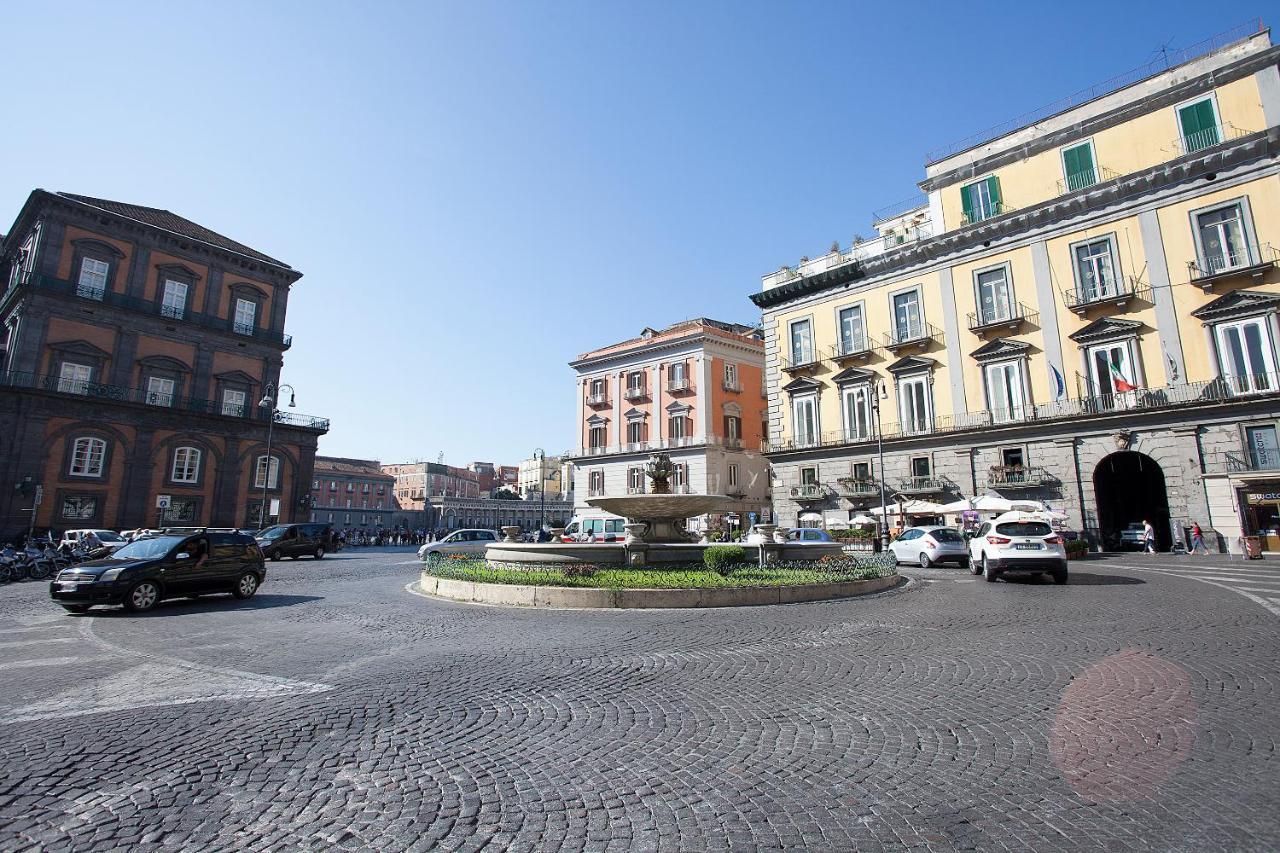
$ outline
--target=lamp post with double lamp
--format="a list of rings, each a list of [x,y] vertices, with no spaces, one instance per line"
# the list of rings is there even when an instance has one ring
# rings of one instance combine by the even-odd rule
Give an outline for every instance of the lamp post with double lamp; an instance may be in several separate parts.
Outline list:
[[[544,472],[545,462],[545,451],[541,448],[536,448],[534,453],[535,457],[539,459],[539,475],[538,486],[540,497],[540,514],[539,535],[545,527],[545,476]]]
[[[272,446],[273,428],[278,410],[276,406],[277,392],[281,393],[287,388],[290,394],[289,407],[295,407],[296,403],[294,387],[288,384],[283,384],[278,387],[268,382],[264,391],[264,395],[259,404],[259,408],[268,411],[268,429],[265,460],[265,468],[263,475],[262,496],[259,515],[259,530],[265,529],[268,487],[271,481],[272,463],[271,450]],[[280,474],[277,467],[277,479]]]
[[[872,394],[872,408],[875,415],[879,472],[879,480],[881,503],[881,512],[877,521],[882,552],[888,550],[887,499],[885,481],[882,422],[881,417],[881,399],[887,398],[887,390],[881,381],[877,380],[873,385]]]

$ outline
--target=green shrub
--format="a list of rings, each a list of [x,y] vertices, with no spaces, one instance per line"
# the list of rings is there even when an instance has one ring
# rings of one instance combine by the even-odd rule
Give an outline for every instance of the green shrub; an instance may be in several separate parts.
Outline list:
[[[1082,539],[1076,539],[1072,540],[1066,540],[1064,544],[1066,552],[1069,558],[1078,558],[1084,556],[1088,553],[1088,543]]]
[[[565,564],[561,571],[565,578],[588,578],[594,576],[599,568],[593,564]]]
[[[703,559],[704,565],[709,569],[723,576],[727,576],[735,567],[746,562],[746,550],[742,546],[732,545],[718,545],[708,547],[704,550]]]

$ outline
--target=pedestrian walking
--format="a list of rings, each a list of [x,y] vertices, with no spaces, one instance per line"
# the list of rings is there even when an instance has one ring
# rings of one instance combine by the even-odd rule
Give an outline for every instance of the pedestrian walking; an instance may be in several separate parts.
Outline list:
[[[1144,531],[1143,535],[1144,551],[1150,554],[1156,553],[1156,541],[1154,528],[1149,521],[1144,519],[1143,524]]]
[[[1207,555],[1208,551],[1203,538],[1203,534],[1200,526],[1195,522],[1193,522],[1191,533],[1191,551],[1193,554],[1202,549]]]

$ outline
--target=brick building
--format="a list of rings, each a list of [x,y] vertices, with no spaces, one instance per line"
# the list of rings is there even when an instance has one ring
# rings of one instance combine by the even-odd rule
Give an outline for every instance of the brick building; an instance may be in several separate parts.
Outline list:
[[[401,510],[421,512],[424,507],[424,480],[425,484],[425,497],[446,497],[477,498],[481,496],[479,475],[472,470],[436,463],[415,462],[383,464],[381,470],[395,479],[395,497]]]
[[[325,419],[272,411],[257,404],[277,384],[290,338],[284,331],[289,290],[302,275],[286,264],[167,211],[75,195],[34,190],[0,246],[0,445],[0,534],[10,536],[28,529],[83,527],[132,528],[160,523],[256,526],[264,485],[271,519],[306,519],[316,442],[329,428]],[[162,517],[156,503],[167,494],[171,509]],[[31,506],[38,491],[44,496],[32,518]]]
[[[326,522],[345,528],[388,529],[394,527],[395,499],[395,477],[384,473],[379,461],[316,456],[311,494],[311,521]]]

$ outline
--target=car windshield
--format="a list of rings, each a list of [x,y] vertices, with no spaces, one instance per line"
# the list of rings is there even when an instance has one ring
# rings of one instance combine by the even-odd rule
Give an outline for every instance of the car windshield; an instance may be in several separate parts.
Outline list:
[[[1013,536],[1047,536],[1053,531],[1048,523],[1036,521],[1027,521],[1025,522],[1008,522],[997,525],[997,533]]]
[[[270,539],[280,538],[288,528],[281,526],[274,526],[264,529],[256,534],[257,538]]]
[[[102,530],[104,531],[93,531],[98,539],[103,542],[118,542],[125,541],[122,536],[112,531]]]
[[[163,556],[182,541],[184,537],[174,536],[164,536],[162,537],[149,537],[137,540],[116,551],[112,557],[118,559],[155,559]]]
[[[942,542],[963,542],[962,537],[956,531],[949,528],[941,528],[930,531],[930,535],[937,541]]]

